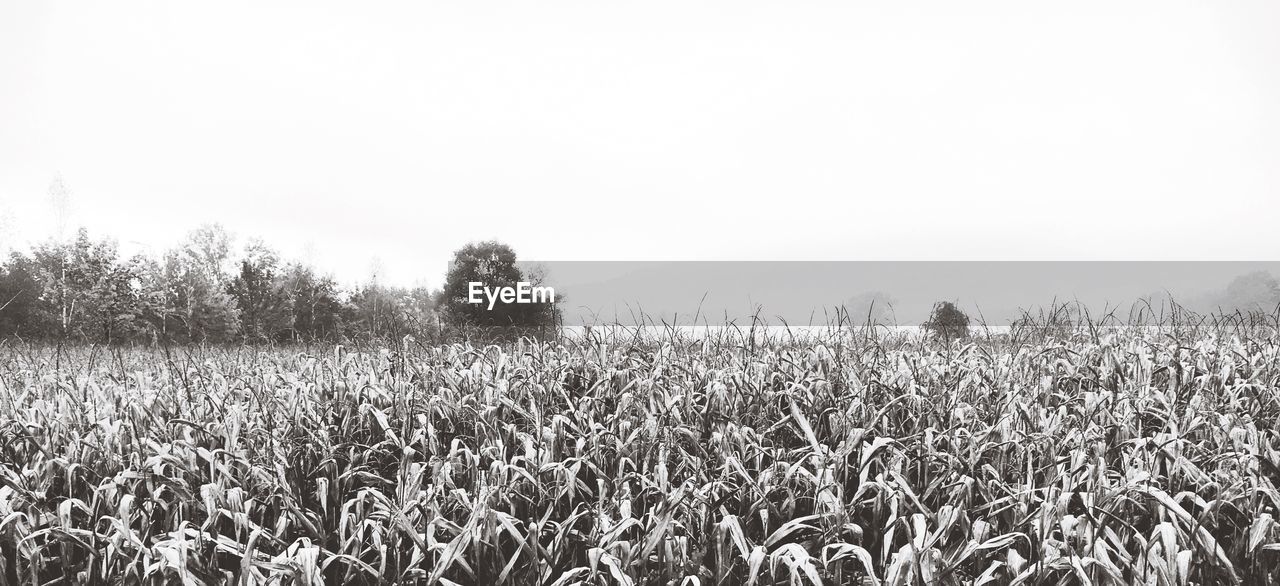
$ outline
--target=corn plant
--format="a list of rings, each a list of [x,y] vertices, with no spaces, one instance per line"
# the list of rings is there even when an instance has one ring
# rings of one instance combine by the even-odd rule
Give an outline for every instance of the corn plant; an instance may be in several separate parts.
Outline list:
[[[828,334],[802,340],[741,335],[689,336],[670,333],[493,345],[398,346],[388,350],[195,348],[182,350],[2,347],[0,384],[0,585],[85,584],[593,584],[706,586],[788,584],[1259,584],[1280,582],[1280,426],[1280,346],[1273,331],[1144,328],[1087,330],[1040,339],[974,338],[941,342],[908,336]]]

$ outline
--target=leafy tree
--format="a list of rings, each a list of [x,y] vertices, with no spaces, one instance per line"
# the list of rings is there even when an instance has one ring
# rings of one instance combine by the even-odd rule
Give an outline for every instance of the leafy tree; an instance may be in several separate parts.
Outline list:
[[[34,276],[40,283],[38,302],[43,306],[39,312],[45,316],[52,315],[57,336],[110,342],[133,334],[140,324],[135,323],[138,302],[132,263],[120,263],[115,243],[109,240],[93,241],[85,230],[81,229],[71,242],[49,241],[34,248],[31,257]]]
[[[163,298],[165,322],[161,328],[163,335],[182,341],[224,341],[232,339],[239,331],[239,313],[234,300],[225,290],[229,278],[225,268],[229,264],[230,236],[218,225],[209,225],[192,232],[182,245],[166,254],[163,266],[163,280],[165,287]]]
[[[423,335],[430,332],[435,315],[430,300],[430,294],[418,289],[408,289],[384,286],[374,281],[352,293],[344,310],[344,323],[350,337],[377,338],[400,338],[409,334]]]
[[[158,258],[141,255],[122,260],[113,241],[92,239],[83,229],[69,241],[54,239],[33,248],[28,254],[14,253],[0,268],[0,335],[20,335],[40,339],[69,338],[108,342],[146,338],[186,342],[330,340],[346,336],[364,338],[398,338],[410,333],[432,338],[439,333],[446,315],[453,324],[526,327],[555,324],[555,303],[523,304],[498,301],[494,309],[466,303],[472,280],[492,288],[513,287],[522,281],[540,285],[544,277],[536,271],[522,272],[510,247],[494,242],[471,244],[457,252],[450,276],[453,296],[420,288],[385,287],[375,279],[347,294],[331,279],[301,264],[287,264],[259,241],[250,242],[241,258],[232,258],[232,237],[219,225],[206,225],[190,233],[181,244]]]
[[[99,288],[99,314],[97,324],[102,333],[102,340],[108,343],[139,338],[152,330],[152,324],[148,318],[149,303],[141,287],[141,275],[147,264],[147,259],[142,256],[136,256],[126,261],[117,262],[104,277]]]
[[[283,277],[280,273],[278,255],[259,240],[253,240],[247,248],[245,256],[240,262],[240,269],[228,286],[228,292],[235,301],[240,317],[241,333],[246,341],[267,341],[288,339],[293,323],[292,300]]]
[[[165,264],[151,257],[139,255],[132,260],[134,285],[136,291],[138,316],[144,326],[139,329],[139,337],[149,337],[153,343],[163,336],[168,340],[173,332],[165,330],[181,323],[179,310],[170,303],[172,293]]]
[[[318,275],[309,267],[299,264],[292,264],[284,271],[283,286],[290,300],[289,307],[292,313],[291,320],[292,325],[291,334],[294,340],[315,340],[328,339],[338,336],[342,329],[342,313],[343,307],[338,286],[332,278]]]
[[[1280,304],[1280,284],[1274,276],[1265,271],[1256,271],[1235,278],[1228,284],[1222,304],[1222,309],[1230,310],[1274,312]]]
[[[969,332],[970,318],[953,303],[948,301],[943,301],[936,304],[928,321],[923,324],[926,330],[946,339],[957,338],[968,338]]]
[[[218,285],[224,285],[229,279],[233,238],[221,225],[216,224],[206,224],[188,234],[178,251],[184,263]]]
[[[886,325],[894,323],[893,307],[895,300],[887,294],[877,291],[862,293],[847,300],[843,305],[845,314],[852,325],[858,326],[871,325]]]
[[[440,297],[441,309],[450,321],[458,325],[540,327],[554,324],[557,316],[555,303],[506,303],[499,301],[490,310],[487,303],[477,304],[469,302],[472,282],[478,282],[489,288],[514,287],[521,281],[527,281],[536,286],[541,284],[542,280],[539,275],[524,275],[517,265],[516,252],[507,245],[494,241],[467,244],[455,252]]]
[[[0,270],[0,307],[0,335],[5,336],[19,335],[39,338],[56,334],[56,320],[42,307],[43,283],[38,277],[38,268],[29,256],[16,252],[10,256],[8,263]]]
[[[407,289],[402,298],[402,304],[404,315],[411,329],[423,336],[438,334],[440,317],[435,293],[423,285]]]

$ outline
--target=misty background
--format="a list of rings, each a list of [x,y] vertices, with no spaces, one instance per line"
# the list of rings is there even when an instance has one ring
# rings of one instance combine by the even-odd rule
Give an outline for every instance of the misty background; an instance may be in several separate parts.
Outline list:
[[[856,324],[919,325],[929,319],[935,303],[951,301],[978,323],[1001,326],[1055,306],[1070,305],[1074,311],[1086,311],[1095,319],[1109,313],[1126,322],[1131,310],[1141,308],[1168,315],[1174,304],[1198,313],[1275,311],[1280,303],[1280,291],[1275,276],[1280,273],[1280,262],[1126,262],[950,262],[928,261],[904,262],[694,262],[572,262],[526,263],[526,273],[538,267],[564,300],[561,312],[567,325],[661,323],[688,325],[748,323],[754,316],[776,325],[825,325],[840,319]]]

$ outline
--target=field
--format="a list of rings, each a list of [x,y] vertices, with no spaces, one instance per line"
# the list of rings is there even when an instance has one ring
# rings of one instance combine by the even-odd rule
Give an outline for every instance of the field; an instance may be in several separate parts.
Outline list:
[[[1274,332],[1178,332],[1141,328],[1017,342],[1005,338],[946,343],[918,338],[847,335],[807,341],[689,338],[429,346],[406,340],[389,348],[51,348],[8,343],[0,350],[0,584],[597,584],[1264,584],[1280,582],[1278,394],[1280,351]]]

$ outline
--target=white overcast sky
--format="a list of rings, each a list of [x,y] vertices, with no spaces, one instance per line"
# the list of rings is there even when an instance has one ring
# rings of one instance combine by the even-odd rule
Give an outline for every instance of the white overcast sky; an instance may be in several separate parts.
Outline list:
[[[47,192],[58,175],[72,194],[76,223],[118,239],[125,250],[163,250],[200,222],[220,222],[241,238],[258,235],[290,257],[305,256],[348,283],[365,277],[377,257],[389,282],[438,284],[451,251],[470,240],[497,238],[512,244],[523,258],[543,260],[1140,259],[1280,259],[1280,2],[749,2],[318,2],[0,1],[0,212],[9,218],[1,241],[21,247],[54,231]]]

